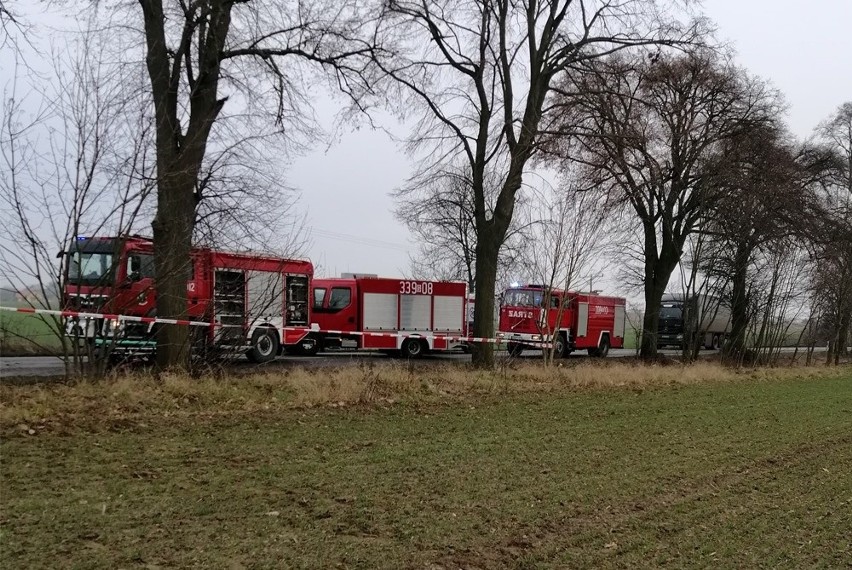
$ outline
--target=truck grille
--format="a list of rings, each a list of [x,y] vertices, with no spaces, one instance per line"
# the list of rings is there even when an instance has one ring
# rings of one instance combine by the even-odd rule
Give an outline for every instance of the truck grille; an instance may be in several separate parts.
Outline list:
[[[66,297],[65,309],[68,310],[84,312],[92,312],[99,311],[105,303],[108,297],[104,295],[70,295]]]
[[[131,339],[148,338],[150,335],[151,323],[143,323],[130,321],[126,321],[124,329],[124,338]]]

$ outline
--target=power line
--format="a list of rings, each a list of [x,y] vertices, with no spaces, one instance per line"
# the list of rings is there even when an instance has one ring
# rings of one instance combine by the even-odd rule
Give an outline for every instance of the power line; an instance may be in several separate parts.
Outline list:
[[[406,252],[411,250],[410,245],[391,242],[377,239],[331,231],[327,230],[312,228],[310,234],[329,239],[373,247],[389,249]]]

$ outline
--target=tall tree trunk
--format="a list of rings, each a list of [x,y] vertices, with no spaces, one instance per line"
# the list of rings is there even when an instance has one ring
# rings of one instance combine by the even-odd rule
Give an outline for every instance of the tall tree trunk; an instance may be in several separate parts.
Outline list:
[[[497,271],[497,262],[501,240],[492,235],[492,231],[481,231],[476,246],[476,260],[477,268],[475,276],[475,282],[476,300],[474,308],[474,324],[473,337],[494,338],[495,334],[494,319],[496,279]],[[474,343],[472,353],[473,364],[479,367],[492,367],[494,363],[494,343]]]
[[[645,291],[645,313],[643,319],[643,325],[640,352],[640,358],[647,360],[651,360],[657,358],[658,354],[658,344],[659,316],[664,288],[650,287],[646,286]]]
[[[726,346],[725,352],[735,358],[742,358],[745,348],[746,333],[748,326],[747,268],[750,255],[746,246],[739,244],[734,257],[734,271],[732,277],[731,330],[730,342]]]
[[[537,131],[537,115],[531,125],[525,120],[528,129],[512,153],[512,160],[504,183],[495,205],[491,219],[488,219],[485,204],[484,174],[485,170],[484,146],[480,145],[478,150],[481,167],[474,170],[473,185],[477,234],[475,287],[477,300],[474,311],[474,336],[492,339],[495,335],[494,318],[494,310],[496,281],[499,253],[513,216],[516,195],[522,184],[523,168],[530,156],[532,140],[528,133]],[[494,366],[494,343],[475,343],[471,360],[476,367],[489,368]]]
[[[840,314],[837,333],[837,356],[843,356],[849,355],[849,332],[852,327],[852,301],[849,300],[850,295],[847,287],[845,302],[840,304]]]
[[[667,287],[672,273],[680,258],[679,250],[671,240],[670,236],[664,236],[660,256],[646,254],[644,279],[645,277],[645,314],[643,318],[642,340],[640,350],[640,357],[644,360],[655,360],[658,356],[658,347],[659,315],[663,296]],[[657,243],[656,228],[652,225],[645,227],[645,244],[646,252],[656,251]]]
[[[195,182],[194,169],[178,168],[162,174],[158,186],[158,210],[152,225],[154,241],[154,254],[157,289],[157,313],[159,317],[174,318],[185,318],[187,313],[187,282],[192,276],[191,248],[195,206],[194,188]],[[157,364],[160,369],[188,367],[190,352],[188,326],[162,325],[157,329]]]
[[[842,273],[845,279],[842,279],[838,292],[839,301],[838,306],[839,311],[838,320],[838,324],[837,345],[836,349],[838,360],[840,356],[846,356],[849,352],[849,341],[850,329],[852,329],[852,273],[848,265],[844,265],[844,270]],[[852,260],[852,248],[843,252]]]
[[[776,299],[780,285],[781,275],[781,269],[779,265],[775,264],[773,269],[772,278],[769,291],[766,298],[760,325],[754,344],[759,349],[755,351],[753,359],[748,363],[753,364],[759,359],[763,347],[765,346],[768,333],[771,327],[772,315],[772,308],[776,303]]]
[[[846,356],[849,352],[849,339],[850,329],[852,326],[852,312],[846,311],[842,316],[841,314],[840,327],[838,333],[838,342],[837,351],[839,356]]]
[[[166,37],[166,17],[161,0],[139,0],[144,19],[147,50],[146,63],[151,84],[156,120],[157,182],[157,213],[153,225],[158,317],[181,318],[187,314],[186,283],[191,274],[191,245],[196,206],[195,186],[204,158],[210,131],[225,101],[217,98],[221,53],[228,35],[232,2],[217,0],[205,4],[200,15],[203,31],[198,38],[197,68],[194,75],[183,67],[185,56],[187,67],[191,59],[192,35],[190,21],[185,22],[184,36],[177,48],[169,48]],[[189,330],[185,327],[166,325],[159,328],[157,334],[157,363],[160,368],[187,368],[189,363]],[[179,109],[182,74],[189,74],[194,80],[188,99],[188,119],[185,128],[181,123]]]
[[[832,337],[828,343],[826,355],[826,359],[825,364],[830,365],[835,362],[835,356],[837,345],[836,337]]]

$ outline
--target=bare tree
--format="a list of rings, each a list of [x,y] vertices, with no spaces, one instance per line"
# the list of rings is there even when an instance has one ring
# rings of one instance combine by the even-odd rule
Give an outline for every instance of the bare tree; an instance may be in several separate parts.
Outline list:
[[[419,251],[416,257],[412,257],[412,268],[416,276],[425,276],[446,279],[461,279],[467,282],[470,290],[474,289],[476,234],[472,199],[469,191],[470,177],[461,172],[447,171],[426,182],[428,186],[422,189],[423,195],[430,196],[428,200],[406,197],[410,195],[408,191],[394,193],[397,200],[395,214],[417,237]]]
[[[816,268],[816,281],[824,287],[824,293],[834,298],[834,328],[828,358],[837,361],[840,355],[847,353],[852,327],[852,102],[846,102],[839,107],[834,115],[818,127],[817,134],[835,158],[833,168],[828,169],[830,176],[823,178],[819,188],[821,205],[819,214],[816,218],[820,223],[816,228],[820,266]]]
[[[12,22],[12,23],[16,22],[16,17],[12,11],[9,7],[10,2],[7,0],[5,1],[0,1],[0,19],[4,22]]]
[[[760,273],[755,263],[757,255],[763,250],[777,248],[779,243],[798,233],[805,197],[803,173],[797,161],[796,152],[780,125],[766,124],[740,133],[722,144],[715,159],[716,169],[715,180],[722,197],[715,204],[709,215],[704,231],[711,236],[709,251],[714,263],[705,271],[730,281],[730,293],[732,330],[725,348],[728,357],[738,361],[742,360],[746,347],[746,334],[752,317],[750,296],[758,290],[753,283]]]
[[[683,26],[656,1],[555,0],[512,2],[505,0],[452,0],[448,2],[394,0],[386,4],[379,36],[385,45],[393,47],[392,57],[378,57],[378,64],[392,83],[391,97],[399,96],[397,108],[405,116],[415,112],[420,119],[411,138],[410,151],[428,151],[418,178],[425,180],[454,160],[462,160],[470,173],[474,220],[477,236],[475,281],[478,298],[475,309],[474,334],[483,338],[494,335],[492,314],[499,252],[511,225],[517,199],[530,160],[537,152],[541,125],[549,123],[553,110],[550,100],[555,79],[578,64],[633,46],[689,43],[697,40],[699,25]],[[493,365],[493,346],[483,343],[474,347],[474,362],[485,367]],[[498,191],[489,200],[487,181],[499,180]]]
[[[821,123],[817,129],[817,134],[839,154],[842,162],[836,172],[835,184],[848,192],[847,198],[852,199],[852,101],[842,103],[831,118]]]
[[[189,3],[178,0],[138,0],[144,20],[145,56],[156,120],[157,190],[157,212],[152,225],[154,235],[158,315],[172,317],[184,315],[187,309],[184,268],[188,267],[199,194],[199,182],[211,135],[230,97],[262,107],[270,102],[268,120],[283,129],[302,121],[307,115],[300,107],[300,62],[312,62],[332,70],[331,76],[339,88],[353,95],[360,90],[370,90],[364,79],[365,63],[373,51],[372,46],[357,38],[370,36],[362,14],[354,3],[321,2],[250,3],[227,0],[204,0]],[[158,334],[157,359],[161,367],[183,367],[188,363],[188,332],[184,327],[166,326]],[[223,96],[220,90],[231,92]]]
[[[33,2],[28,3],[17,0],[0,0],[0,56],[7,54],[13,57],[16,66],[28,67],[33,74],[39,73],[33,63],[44,55],[42,43],[47,43],[39,34],[39,30],[33,12]]]
[[[725,288],[727,277],[720,277],[718,271],[720,256],[718,248],[713,248],[707,233],[702,231],[687,236],[684,245],[684,254],[679,265],[681,281],[680,286],[684,299],[694,299],[694,304],[689,304],[698,314],[692,316],[687,308],[683,313],[683,331],[682,358],[687,362],[696,359],[706,340],[702,328],[721,316],[720,311],[726,312],[727,308],[723,298],[726,293]]]
[[[722,143],[746,129],[766,121],[778,112],[778,96],[765,83],[751,78],[712,52],[700,50],[680,55],[658,53],[642,58],[610,57],[590,72],[569,77],[564,86],[562,102],[565,106],[563,131],[578,134],[575,147],[562,143],[560,152],[585,164],[590,187],[605,193],[612,207],[632,209],[642,229],[642,256],[645,312],[641,356],[649,360],[656,357],[660,302],[672,273],[681,259],[686,238],[696,230],[712,207],[723,196],[713,178],[713,158]]]
[[[642,339],[642,325],[644,314],[641,306],[629,301],[628,300],[625,313],[627,326],[632,333],[635,343],[635,352],[638,356]]]
[[[18,51],[18,35],[23,35],[24,30],[23,28],[24,24],[18,14],[13,1],[7,0],[0,0],[0,48],[4,48],[11,45],[15,51]]]
[[[39,305],[56,309],[57,283],[67,278],[68,258],[57,264],[52,255],[76,235],[100,233],[123,235],[132,230],[145,232],[141,219],[155,216],[156,202],[144,200],[157,177],[148,153],[154,149],[154,112],[145,93],[145,78],[132,42],[115,42],[116,33],[127,33],[128,22],[121,19],[126,14],[119,10],[93,14],[85,29],[65,32],[61,39],[72,38],[50,58],[57,64],[52,77],[32,76],[33,90],[26,98],[30,105],[45,92],[43,116],[28,126],[20,123],[26,115],[20,97],[7,97],[4,116],[9,145],[4,147],[9,167],[4,198],[13,205],[19,222],[3,245],[4,276],[22,287],[47,281],[50,295],[39,294]],[[241,112],[222,116],[210,130],[214,139],[206,153],[194,189],[196,204],[192,238],[200,244],[237,250],[259,249],[276,254],[298,255],[304,244],[304,221],[292,213],[296,192],[284,186],[281,156],[290,154],[316,135],[308,114],[307,120],[297,117],[276,127],[270,117],[287,110],[286,102],[298,103],[301,91],[301,70],[295,68],[288,84],[294,91],[280,93],[284,106],[279,106],[278,91],[251,83],[254,76],[248,66],[239,69],[252,77],[233,77],[229,80],[251,91],[248,95],[239,93]],[[39,242],[39,262],[33,262],[34,242]],[[62,336],[59,320],[49,319],[56,333]],[[265,100],[271,100],[270,109],[257,109]]]
[[[0,178],[0,200],[11,215],[0,243],[0,276],[18,289],[30,292],[27,302],[36,309],[61,309],[62,292],[68,278],[70,258],[64,255],[56,262],[56,253],[65,249],[80,234],[105,230],[123,233],[134,229],[140,209],[151,188],[146,182],[150,177],[145,128],[145,109],[126,86],[133,81],[122,66],[105,58],[98,36],[89,30],[53,52],[54,72],[49,84],[36,83],[21,96],[17,73],[6,87],[3,112],[2,157],[4,164]],[[81,362],[76,343],[69,343],[59,318],[43,317],[46,323],[62,344],[68,372],[77,371]],[[29,112],[21,105],[24,100],[31,106],[37,105],[35,112]]]
[[[813,260],[811,281],[817,308],[822,315],[823,324],[828,330],[828,348],[827,361],[836,363],[848,348],[850,319],[852,319],[852,228],[846,208],[838,209],[829,205],[830,203],[820,203],[810,223],[812,234]]]
[[[555,190],[546,191],[531,212],[535,222],[530,224],[529,238],[522,258],[524,267],[530,271],[533,282],[543,284],[546,290],[543,301],[545,317],[541,323],[541,334],[550,339],[561,321],[562,313],[567,303],[563,302],[557,308],[554,323],[550,321],[548,307],[552,307],[553,291],[568,291],[592,280],[598,270],[601,257],[605,251],[606,218],[597,195],[581,191],[572,178],[566,178],[563,186]],[[546,364],[552,364],[554,358],[564,356],[568,338],[554,338],[549,347],[542,352]]]
[[[278,256],[296,257],[304,254],[306,230],[304,218],[299,214],[297,190],[284,184],[285,176],[284,167],[277,159],[285,151],[276,136],[266,133],[252,136],[241,133],[228,133],[219,139],[229,141],[223,149],[213,144],[205,159],[195,191],[198,201],[195,217],[193,244],[234,251],[243,250],[260,251]]]
[[[780,349],[788,337],[791,326],[806,308],[807,296],[807,251],[795,236],[787,236],[770,241],[761,250],[755,261],[756,268],[755,275],[756,286],[749,301],[749,312],[755,316],[748,324],[747,336],[753,339],[752,347],[739,353],[732,353],[728,355],[739,364],[774,364],[780,354]]]
[[[475,278],[477,239],[471,178],[463,169],[451,168],[438,173],[432,178],[422,181],[423,186],[415,190],[410,186],[394,193],[397,203],[395,214],[415,235],[419,244],[417,255],[412,257],[412,268],[416,277],[465,280],[471,292],[475,293]],[[513,223],[508,232],[498,258],[498,275],[504,277],[511,273],[523,251],[527,238],[526,232],[529,222]],[[527,205],[522,197],[515,206],[523,210]],[[489,195],[494,193],[497,181],[487,186]]]

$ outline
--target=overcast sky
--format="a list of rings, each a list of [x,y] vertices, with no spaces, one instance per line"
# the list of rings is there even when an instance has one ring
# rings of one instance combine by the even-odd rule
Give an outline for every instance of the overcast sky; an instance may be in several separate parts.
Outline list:
[[[309,256],[326,276],[351,271],[393,276],[408,273],[408,251],[416,251],[407,230],[394,219],[389,193],[402,184],[411,171],[409,160],[385,134],[362,130],[346,134],[330,150],[321,149],[296,160],[288,181],[302,190],[302,204],[308,209],[308,222],[314,230]],[[852,99],[852,0],[813,0],[806,2],[775,0],[704,0],[704,12],[718,24],[720,40],[731,42],[737,51],[737,61],[753,74],[769,80],[783,92],[789,105],[788,123],[795,136],[808,137],[815,125],[828,116],[843,102]],[[385,127],[398,132],[400,127],[388,121]]]
[[[301,190],[301,207],[306,210],[308,226],[312,229],[311,242],[307,254],[318,267],[318,275],[338,275],[342,272],[361,272],[392,276],[407,275],[410,266],[408,253],[416,250],[408,231],[394,219],[390,193],[404,183],[412,171],[411,163],[386,133],[363,128],[357,131],[346,130],[332,147],[318,148],[294,160],[286,183]],[[737,52],[737,61],[753,74],[769,80],[784,94],[789,106],[786,120],[797,137],[807,138],[819,122],[830,115],[842,102],[852,99],[852,34],[849,29],[852,18],[852,0],[812,0],[808,2],[787,2],[776,0],[703,0],[704,12],[718,24],[718,39],[732,43]],[[331,126],[340,106],[321,98],[316,112],[324,126]],[[381,124],[385,128],[404,137],[405,129],[388,118]],[[0,65],[0,70],[11,71],[10,65]],[[518,279],[524,280],[529,276],[517,275]],[[43,15],[36,20],[44,23]]]

